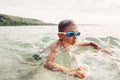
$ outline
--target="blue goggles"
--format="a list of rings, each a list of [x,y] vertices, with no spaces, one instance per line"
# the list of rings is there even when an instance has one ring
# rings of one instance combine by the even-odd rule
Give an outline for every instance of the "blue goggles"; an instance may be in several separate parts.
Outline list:
[[[76,36],[80,36],[81,33],[79,32],[68,31],[66,32],[61,32],[59,33],[64,34],[69,37]]]

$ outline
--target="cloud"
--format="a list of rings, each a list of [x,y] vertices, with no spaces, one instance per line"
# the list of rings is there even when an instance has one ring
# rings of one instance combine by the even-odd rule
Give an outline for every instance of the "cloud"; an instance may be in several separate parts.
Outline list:
[[[2,0],[0,4],[1,7],[14,7],[23,8],[30,9],[28,8],[35,9],[46,9],[50,10],[48,9],[57,10],[55,9],[60,10],[58,9],[63,10],[63,9],[66,10],[82,10],[80,11],[89,10],[100,10],[105,8],[108,9],[106,8],[111,8],[113,6],[117,6],[118,8],[118,0]]]
[[[14,15],[19,16],[32,18],[41,19],[45,21],[53,22],[57,22],[61,20],[62,19],[67,18],[71,18],[77,20],[78,22],[87,23],[106,23],[112,22],[112,24],[115,20],[118,20],[117,17],[118,16],[120,15],[120,1],[118,0],[0,0],[0,13]],[[105,20],[105,21],[103,20],[104,18]],[[119,21],[115,21],[117,22]]]

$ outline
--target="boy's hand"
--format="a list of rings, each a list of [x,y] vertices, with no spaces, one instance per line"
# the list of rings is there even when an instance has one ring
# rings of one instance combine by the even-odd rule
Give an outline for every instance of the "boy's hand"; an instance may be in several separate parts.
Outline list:
[[[100,50],[110,55],[113,55],[111,53],[113,52],[105,49],[102,49]]]
[[[86,73],[88,70],[88,68],[84,66],[81,66],[76,69],[76,74],[75,72],[74,76],[80,78],[85,78],[86,77]]]
[[[79,68],[69,70],[68,73],[69,75],[73,75],[75,77],[81,78],[85,78],[86,76],[86,72],[88,72],[88,67],[82,66],[78,67]]]

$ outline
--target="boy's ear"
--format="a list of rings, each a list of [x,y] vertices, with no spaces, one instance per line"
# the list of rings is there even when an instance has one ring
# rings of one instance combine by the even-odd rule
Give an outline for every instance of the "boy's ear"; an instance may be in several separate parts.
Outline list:
[[[58,33],[58,36],[60,40],[63,40],[64,38],[63,34]]]
[[[58,37],[61,38],[62,38],[62,34],[58,33]]]
[[[59,39],[61,35],[59,32],[58,35]]]

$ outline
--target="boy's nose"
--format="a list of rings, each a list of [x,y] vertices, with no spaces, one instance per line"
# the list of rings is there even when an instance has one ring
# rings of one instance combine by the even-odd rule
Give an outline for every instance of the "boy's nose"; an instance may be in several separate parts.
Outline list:
[[[77,37],[78,36],[74,35],[73,38],[76,39]]]

